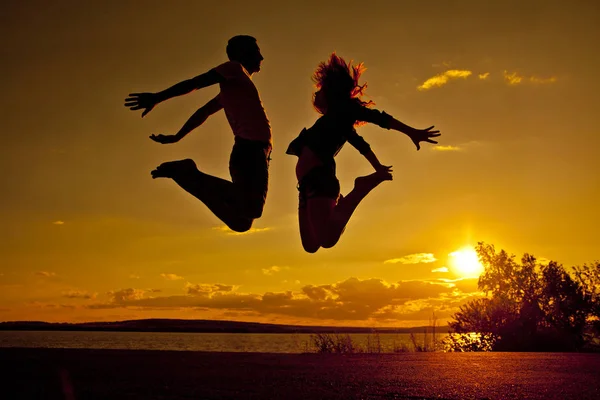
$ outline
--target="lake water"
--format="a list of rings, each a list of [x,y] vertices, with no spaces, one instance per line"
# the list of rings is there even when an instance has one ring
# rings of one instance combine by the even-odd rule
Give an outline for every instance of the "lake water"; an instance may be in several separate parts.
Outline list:
[[[262,334],[230,333],[174,333],[152,332],[101,332],[79,331],[0,331],[0,347],[80,348],[97,349],[177,350],[182,351],[237,352],[299,353],[316,352],[314,341],[311,334]],[[415,351],[409,334],[349,334],[354,347],[366,352],[380,352]],[[420,346],[426,340],[431,345],[432,335],[415,334],[416,340]],[[439,342],[447,334],[438,334],[435,339]],[[347,337],[344,333],[339,337]]]

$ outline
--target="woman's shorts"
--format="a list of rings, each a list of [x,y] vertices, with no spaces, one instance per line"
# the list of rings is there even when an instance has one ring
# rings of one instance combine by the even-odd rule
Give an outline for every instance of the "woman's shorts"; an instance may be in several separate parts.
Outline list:
[[[318,197],[330,198],[337,201],[340,195],[340,184],[335,174],[335,168],[323,165],[314,168],[307,173],[301,180],[298,185],[299,195],[299,208],[305,208],[307,199]]]

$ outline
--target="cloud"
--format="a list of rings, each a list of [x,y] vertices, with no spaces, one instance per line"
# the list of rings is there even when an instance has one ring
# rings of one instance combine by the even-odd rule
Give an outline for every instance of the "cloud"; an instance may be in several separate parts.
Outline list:
[[[112,291],[107,293],[112,297],[112,302],[117,303],[123,303],[129,301],[139,300],[144,298],[146,291],[142,289],[127,288],[125,289],[121,289],[117,291]]]
[[[64,225],[65,223],[64,221],[58,220],[53,222],[51,222],[55,225]]]
[[[481,80],[485,80],[489,77],[490,73],[488,72],[485,73],[477,75],[479,76],[477,77]]]
[[[385,264],[397,264],[395,263],[406,264],[431,263],[437,260],[432,253],[417,253],[409,255],[399,258],[389,259],[384,261]]]
[[[516,72],[509,73],[506,69],[504,72],[504,77],[505,81],[510,85],[515,85],[527,83],[538,84],[549,84],[557,82],[557,78],[555,77],[544,78],[533,75],[528,77],[520,75]]]
[[[185,279],[181,276],[179,276],[175,274],[169,273],[161,273],[160,276],[165,279],[173,281],[174,280],[180,280]]]
[[[56,273],[52,272],[44,271],[36,271],[34,274],[38,276],[47,277],[51,277],[56,276]]]
[[[62,296],[68,298],[93,299],[95,299],[98,293],[90,293],[86,291],[72,290],[68,291],[62,292]]]
[[[130,274],[129,277],[131,279],[140,279],[140,276],[135,274]]]
[[[212,229],[217,230],[225,233],[228,235],[235,235],[233,236],[245,235],[264,232],[271,230],[272,229],[268,227],[262,228],[252,228],[245,232],[239,232],[233,231],[226,226],[221,226],[219,227],[215,227]]]
[[[508,73],[507,71],[504,71],[504,77],[506,82],[510,85],[516,85],[522,82],[523,78],[523,77],[518,75],[516,72],[512,73]]]
[[[234,290],[234,286],[230,285],[214,284],[191,284],[188,282],[185,286],[185,290],[188,295],[206,297],[210,297],[216,293],[230,292]]]
[[[536,84],[547,84],[554,83],[558,80],[557,79],[556,77],[545,78],[541,78],[536,76],[532,76],[528,78],[530,82]]]
[[[263,268],[262,271],[264,275],[272,275],[275,273],[280,271],[281,269],[281,268],[277,266],[273,266],[269,268]]]
[[[428,90],[436,87],[440,87],[446,84],[449,80],[463,78],[461,79],[465,79],[471,75],[472,75],[472,72],[467,70],[448,70],[442,73],[428,79],[422,84],[416,88],[420,91]]]
[[[448,61],[443,61],[442,63],[438,64],[439,63],[432,64],[432,67],[435,68],[439,68],[443,67],[448,68],[452,65],[452,62]]]
[[[273,266],[269,268],[264,268],[262,269],[262,273],[265,275],[271,276],[276,273],[281,271],[284,269],[288,270],[290,268],[286,266],[282,267],[277,266]]]
[[[459,147],[457,146],[452,146],[450,145],[446,146],[441,145],[437,145],[432,147],[432,149],[436,151],[459,151],[463,150]]]
[[[436,268],[431,270],[431,272],[436,273],[440,272],[443,273],[448,272],[449,270],[448,268],[444,266],[445,267]]]
[[[403,281],[391,283],[375,278],[362,280],[353,277],[337,283],[320,285],[306,285],[298,291],[268,292],[261,294],[235,292],[233,285],[211,284],[185,284],[185,295],[149,297],[145,291],[137,289],[125,289],[112,293],[112,298],[110,303],[90,305],[86,308],[124,308],[131,307],[149,309],[167,309],[186,308],[198,310],[217,310],[236,313],[256,313],[256,315],[275,315],[308,319],[346,321],[373,320],[390,318],[403,319],[431,316],[430,311],[456,311],[458,306],[471,295],[461,289],[472,289],[476,292],[476,280],[432,281]]]

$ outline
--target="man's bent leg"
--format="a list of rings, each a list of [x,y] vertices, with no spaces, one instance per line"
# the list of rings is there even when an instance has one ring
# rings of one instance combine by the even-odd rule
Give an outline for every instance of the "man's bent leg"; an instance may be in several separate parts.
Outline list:
[[[181,187],[186,191],[201,201],[222,221],[231,229],[238,232],[245,232],[252,227],[253,219],[241,216],[235,206],[232,206],[231,201],[237,197],[237,191],[235,185],[231,182],[203,173],[197,169],[195,164],[191,159],[183,160],[164,163],[152,172],[153,178],[162,177],[171,178]]]

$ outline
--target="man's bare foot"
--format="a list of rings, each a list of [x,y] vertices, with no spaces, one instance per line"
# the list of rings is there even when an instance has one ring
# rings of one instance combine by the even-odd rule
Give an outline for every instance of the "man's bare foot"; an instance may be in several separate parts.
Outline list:
[[[151,171],[152,179],[161,178],[172,178],[179,174],[183,173],[187,173],[191,171],[197,171],[197,167],[193,160],[189,159],[167,162],[160,164],[155,170]]]
[[[356,178],[354,187],[359,190],[368,192],[377,186],[384,181],[393,179],[391,172],[387,171],[378,171],[369,175],[361,177]]]

